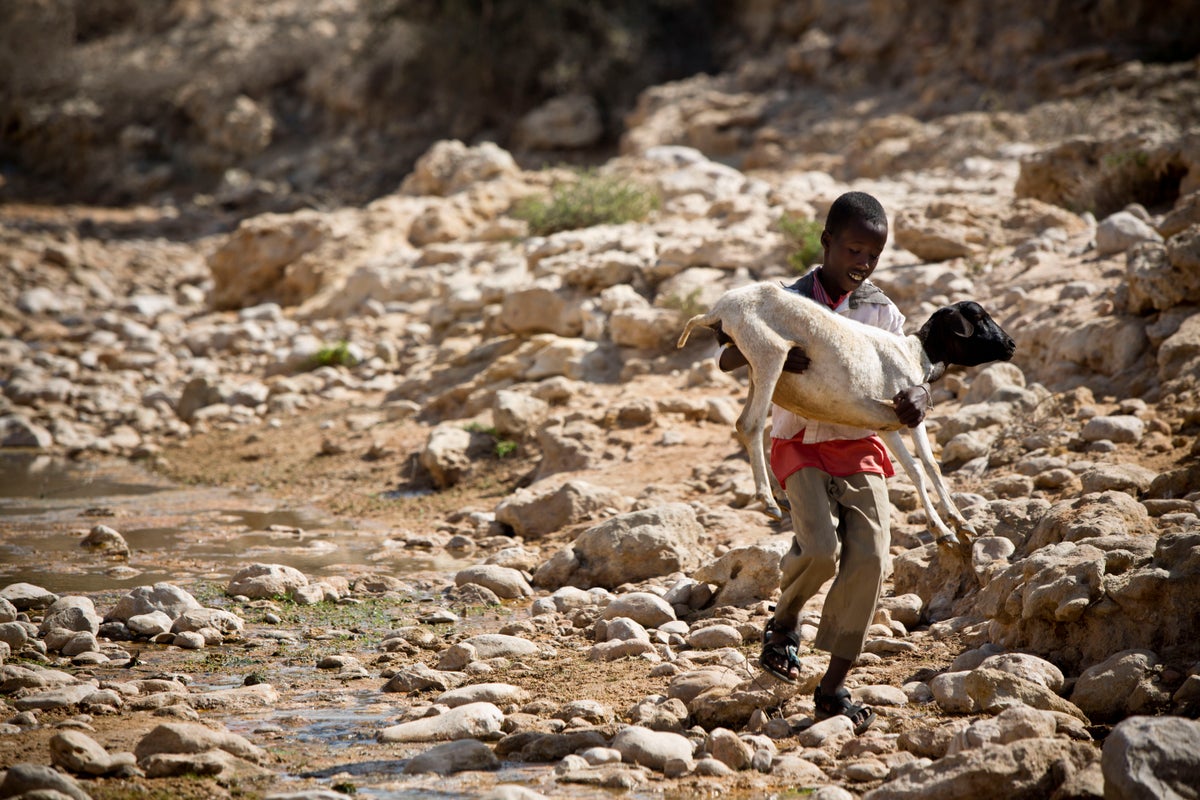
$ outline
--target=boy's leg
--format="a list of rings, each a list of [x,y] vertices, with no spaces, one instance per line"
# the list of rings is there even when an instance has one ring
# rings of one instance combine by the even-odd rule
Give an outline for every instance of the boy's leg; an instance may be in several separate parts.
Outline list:
[[[851,663],[858,657],[865,642],[866,632],[873,619],[881,588],[890,546],[890,509],[885,478],[880,475],[862,473],[845,478],[834,478],[843,524],[841,551],[836,577],[827,595],[815,644],[819,648]]]
[[[780,630],[793,631],[798,627],[799,616],[804,605],[835,572],[839,553],[837,502],[829,493],[833,482],[827,473],[815,468],[803,468],[790,475],[784,484],[791,507],[793,538],[791,549],[781,557],[781,593],[774,616],[774,625]]]

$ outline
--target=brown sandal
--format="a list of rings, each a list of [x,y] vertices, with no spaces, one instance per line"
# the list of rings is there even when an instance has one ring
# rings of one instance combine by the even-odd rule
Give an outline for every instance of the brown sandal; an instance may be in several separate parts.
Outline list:
[[[788,631],[777,627],[773,618],[766,623],[763,638],[764,643],[759,662],[760,666],[767,672],[778,679],[790,683],[797,683],[801,673],[801,663],[798,657],[799,635],[794,631]]]
[[[814,692],[815,714],[816,721],[820,721],[841,715],[849,718],[853,726],[853,731],[856,736],[862,734],[872,725],[876,718],[876,714],[870,706],[857,704],[852,701],[850,693],[845,687],[841,687],[832,694],[825,694],[819,685]]]

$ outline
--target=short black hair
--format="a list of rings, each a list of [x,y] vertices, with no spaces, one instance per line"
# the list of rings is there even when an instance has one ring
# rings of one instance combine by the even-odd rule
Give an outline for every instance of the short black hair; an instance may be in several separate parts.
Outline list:
[[[837,198],[831,206],[826,217],[825,229],[834,235],[854,219],[872,226],[881,226],[887,230],[888,222],[883,206],[875,197],[864,192],[852,191],[843,194]]]

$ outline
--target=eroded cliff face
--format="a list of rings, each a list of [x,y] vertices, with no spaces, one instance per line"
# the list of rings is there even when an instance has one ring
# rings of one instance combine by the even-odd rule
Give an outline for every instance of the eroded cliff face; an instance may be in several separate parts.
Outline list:
[[[741,168],[812,165],[846,178],[917,166],[1022,141],[1042,141],[1107,126],[1131,127],[1146,116],[1185,127],[1200,107],[1194,91],[1178,88],[1185,76],[1147,65],[1186,62],[1198,52],[1200,25],[1183,3],[901,2],[648,2],[519,4],[440,3],[435,12],[411,0],[138,3],[134,0],[33,0],[5,6],[0,24],[0,115],[5,192],[10,198],[118,203],[194,199],[228,208],[283,211],[330,203],[361,202],[394,190],[420,154],[436,140],[496,141],[524,163],[591,162],[653,142],[685,143]],[[942,119],[954,121],[901,153],[864,158],[896,130]],[[1109,103],[1114,89],[1138,88],[1139,106]]]

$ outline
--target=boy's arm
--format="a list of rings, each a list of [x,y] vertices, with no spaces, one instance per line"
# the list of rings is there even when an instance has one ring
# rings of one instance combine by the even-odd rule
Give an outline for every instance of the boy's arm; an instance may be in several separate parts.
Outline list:
[[[718,363],[721,370],[727,372],[746,366],[748,361],[738,348],[730,339],[728,344],[723,346]],[[798,374],[803,372],[810,366],[810,361],[802,347],[794,346],[789,351],[784,363],[784,371]]]
[[[722,348],[718,362],[720,369],[725,372],[729,372],[747,365],[748,361],[737,347],[732,338],[727,335],[721,328],[717,327],[715,331],[718,341]],[[810,362],[804,350],[799,346],[794,346],[789,351],[784,363],[784,371],[800,374],[808,368]]]

